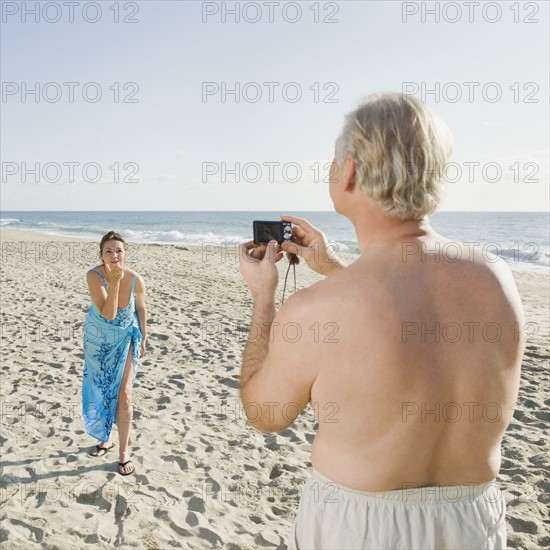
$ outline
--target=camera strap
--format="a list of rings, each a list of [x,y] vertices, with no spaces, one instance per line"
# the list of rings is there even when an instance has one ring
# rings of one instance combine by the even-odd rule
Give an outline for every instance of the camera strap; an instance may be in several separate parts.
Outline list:
[[[284,303],[286,288],[288,276],[291,265],[292,265],[293,269],[294,281],[294,292],[296,292],[296,278],[295,263],[289,260],[289,264],[286,272],[283,290],[283,294],[281,306],[283,302]]]

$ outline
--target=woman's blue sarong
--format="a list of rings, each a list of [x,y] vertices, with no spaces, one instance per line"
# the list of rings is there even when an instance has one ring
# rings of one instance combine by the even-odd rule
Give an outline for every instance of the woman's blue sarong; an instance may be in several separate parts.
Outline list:
[[[116,316],[113,320],[108,320],[103,317],[92,299],[83,327],[84,361],[84,369],[82,381],[82,408],[86,433],[104,442],[108,440],[114,423],[116,424],[116,409],[123,373],[131,344],[134,369],[132,380],[133,387],[138,368],[142,337],[135,305],[134,287],[137,275],[133,275],[130,300],[126,308],[118,308]],[[100,275],[106,289],[108,283],[99,269],[94,268]]]

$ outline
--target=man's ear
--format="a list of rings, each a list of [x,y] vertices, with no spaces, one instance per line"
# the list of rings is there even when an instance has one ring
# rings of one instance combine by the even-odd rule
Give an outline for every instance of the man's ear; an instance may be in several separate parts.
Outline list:
[[[352,155],[348,155],[344,162],[344,166],[342,184],[342,191],[352,191],[355,185],[355,180],[356,170],[355,163],[351,156]]]

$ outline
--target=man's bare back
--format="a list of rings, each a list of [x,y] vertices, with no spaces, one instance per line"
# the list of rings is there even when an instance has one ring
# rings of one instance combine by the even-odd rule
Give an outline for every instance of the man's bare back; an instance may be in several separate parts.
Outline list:
[[[304,325],[335,326],[339,329],[327,338],[328,330],[318,340],[305,339],[299,355],[318,373],[311,389],[311,402],[320,422],[312,448],[312,466],[328,478],[353,489],[368,491],[383,491],[426,485],[478,484],[494,479],[500,467],[500,445],[503,434],[511,418],[518,391],[521,359],[523,351],[523,321],[519,296],[507,266],[484,260],[479,250],[451,243],[434,233],[425,237],[371,247],[354,263],[333,276],[307,289],[301,300],[309,304]]]

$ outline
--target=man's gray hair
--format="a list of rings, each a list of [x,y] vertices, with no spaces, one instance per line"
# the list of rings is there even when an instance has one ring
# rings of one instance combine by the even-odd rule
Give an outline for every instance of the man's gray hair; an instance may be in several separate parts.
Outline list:
[[[451,134],[443,121],[417,98],[396,93],[370,94],[357,109],[347,115],[342,132],[336,143],[336,162],[341,165],[349,154],[356,165],[356,182],[360,189],[385,211],[401,219],[420,219],[436,210],[444,194],[444,173],[453,149]]]

